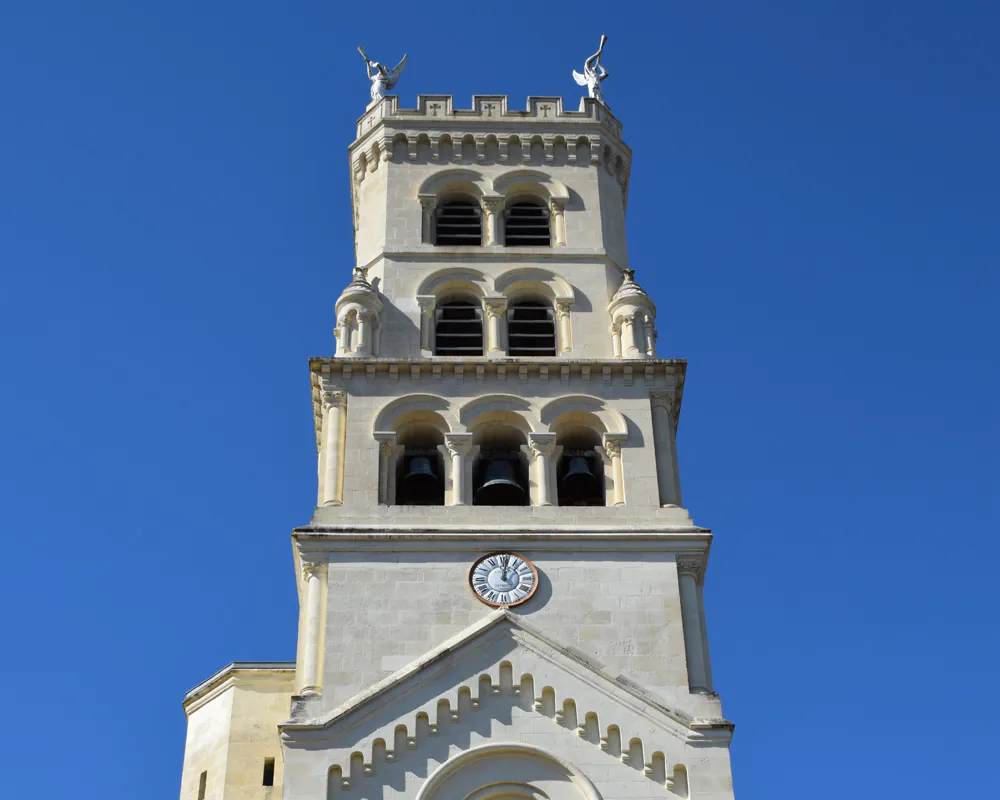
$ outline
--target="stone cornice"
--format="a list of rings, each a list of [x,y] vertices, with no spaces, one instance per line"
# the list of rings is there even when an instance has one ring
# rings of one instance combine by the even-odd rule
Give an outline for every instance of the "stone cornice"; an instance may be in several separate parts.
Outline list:
[[[456,527],[452,532],[436,528],[420,529],[413,527],[393,529],[389,526],[356,525],[313,525],[296,528],[293,533],[293,543],[301,558],[322,558],[333,552],[462,552],[476,553],[501,545],[530,549],[534,552],[569,552],[660,553],[680,558],[696,558],[703,566],[707,564],[712,538],[710,531],[692,526],[686,530],[654,531],[633,526],[618,526],[617,530],[599,528],[582,532],[548,528],[516,531],[495,527],[477,527],[474,532]]]
[[[289,682],[289,693],[293,688],[292,681],[296,668],[295,662],[281,661],[279,662],[232,662],[207,679],[190,690],[183,699],[183,706],[186,714],[188,715],[212,700],[228,689],[241,682],[254,683],[265,681]]]

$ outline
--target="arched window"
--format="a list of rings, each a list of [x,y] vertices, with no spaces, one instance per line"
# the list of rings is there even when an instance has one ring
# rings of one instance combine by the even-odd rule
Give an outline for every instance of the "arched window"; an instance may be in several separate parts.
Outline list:
[[[396,505],[444,505],[444,464],[442,454],[438,448],[444,443],[443,435],[439,430],[427,425],[414,425],[399,433],[399,440],[402,451],[397,461],[396,484]]]
[[[556,356],[556,330],[553,310],[549,304],[532,300],[513,303],[508,309],[507,315],[508,325],[508,353],[512,356]]]
[[[482,234],[481,211],[478,205],[468,199],[446,201],[437,207],[435,222],[435,245],[450,245],[479,246],[482,242]]]
[[[481,305],[470,300],[454,299],[442,303],[435,311],[436,322],[435,329],[435,355],[448,356],[483,356],[483,329]]]
[[[548,208],[538,200],[518,200],[508,206],[505,217],[505,245],[510,246],[550,246],[550,222]]]
[[[558,506],[604,506],[606,502],[605,484],[602,458],[595,448],[601,444],[600,436],[597,432],[583,426],[574,426],[561,431],[557,438],[557,443],[563,446],[556,472]]]
[[[527,443],[524,434],[514,428],[503,425],[491,425],[474,438],[480,448],[478,456],[473,468],[473,504],[495,506],[526,506],[530,504],[526,459],[521,448]]]

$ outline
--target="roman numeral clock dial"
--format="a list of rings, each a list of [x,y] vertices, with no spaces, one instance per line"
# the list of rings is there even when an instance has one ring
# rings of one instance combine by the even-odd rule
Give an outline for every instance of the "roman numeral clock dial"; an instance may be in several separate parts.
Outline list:
[[[469,578],[471,587],[477,598],[486,604],[495,607],[507,607],[517,605],[524,602],[531,597],[537,586],[538,580],[537,571],[530,561],[516,553],[502,552],[489,554],[479,559],[473,564]]]

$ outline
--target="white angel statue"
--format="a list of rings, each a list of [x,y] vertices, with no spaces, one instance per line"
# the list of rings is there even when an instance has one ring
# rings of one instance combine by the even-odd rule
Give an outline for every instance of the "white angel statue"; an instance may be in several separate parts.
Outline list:
[[[371,83],[371,99],[373,103],[385,97],[387,92],[393,89],[400,77],[405,67],[407,60],[405,53],[402,59],[390,73],[384,65],[367,58],[362,46],[357,48],[365,60],[369,79]]]
[[[599,50],[585,61],[583,75],[573,70],[573,76],[578,85],[587,87],[589,96],[599,102],[605,103],[601,84],[610,74],[599,62],[607,39],[607,35],[602,35]]]

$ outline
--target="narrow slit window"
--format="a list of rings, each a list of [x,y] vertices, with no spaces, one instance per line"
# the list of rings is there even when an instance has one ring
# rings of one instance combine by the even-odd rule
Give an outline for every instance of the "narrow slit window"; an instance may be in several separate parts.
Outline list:
[[[205,800],[207,787],[207,770],[200,773],[199,781],[198,796],[198,800]]]
[[[470,201],[449,201],[439,206],[436,215],[436,233],[435,244],[443,245],[479,246],[482,242],[482,227],[480,211],[479,207]]]
[[[467,301],[455,301],[444,304],[436,310],[435,345],[435,354],[447,356],[483,356],[483,328],[481,307]]]
[[[265,758],[264,762],[263,777],[262,785],[266,787],[270,787],[274,785],[275,759],[273,758]]]
[[[545,304],[534,302],[523,302],[515,305],[508,310],[508,334],[509,356],[556,356],[556,336],[553,310]]]
[[[550,221],[547,207],[533,202],[517,202],[512,204],[507,212],[505,222],[505,245],[510,246],[550,246]]]

